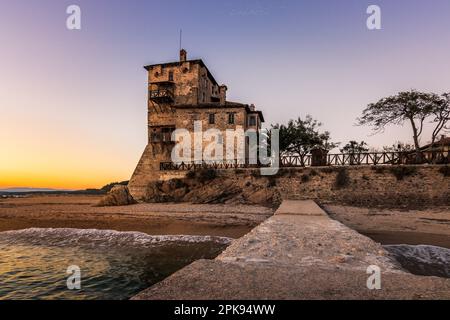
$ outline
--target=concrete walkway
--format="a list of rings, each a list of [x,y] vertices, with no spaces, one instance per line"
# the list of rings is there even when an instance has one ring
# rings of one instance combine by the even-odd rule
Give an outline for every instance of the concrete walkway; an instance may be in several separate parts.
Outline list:
[[[402,271],[400,267],[379,244],[332,219],[313,201],[284,201],[274,215],[243,237],[234,241],[223,253],[214,260],[199,260],[186,267],[159,283],[137,295],[134,299],[304,299],[450,299],[450,280],[432,277],[418,277]],[[381,290],[368,290],[366,283],[368,278],[367,267],[375,265],[381,269]]]

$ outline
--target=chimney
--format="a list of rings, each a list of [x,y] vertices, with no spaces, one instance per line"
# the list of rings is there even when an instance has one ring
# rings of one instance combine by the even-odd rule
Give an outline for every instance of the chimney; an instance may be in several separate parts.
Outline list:
[[[226,93],[227,89],[228,89],[226,85],[222,84],[219,88],[220,103],[221,105],[225,105],[226,103]]]
[[[255,111],[255,105],[253,104],[252,103],[249,107],[251,111]]]
[[[180,52],[180,62],[186,62],[187,60],[187,51],[185,49],[181,49]]]

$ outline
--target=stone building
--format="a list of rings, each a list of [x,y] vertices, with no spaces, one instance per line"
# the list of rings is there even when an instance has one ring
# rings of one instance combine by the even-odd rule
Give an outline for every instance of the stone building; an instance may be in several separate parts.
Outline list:
[[[224,132],[229,129],[238,129],[259,131],[264,120],[262,112],[256,110],[254,106],[245,104],[226,101],[227,86],[219,85],[205,64],[201,59],[193,60],[187,60],[187,53],[183,48],[180,52],[180,61],[144,66],[148,73],[148,143],[129,183],[130,192],[137,199],[143,198],[148,183],[162,178],[163,164],[171,164],[171,154],[175,143],[171,140],[174,129],[186,129],[193,133],[194,121],[201,121],[202,131],[214,128]],[[220,141],[224,148],[226,148],[224,141]]]

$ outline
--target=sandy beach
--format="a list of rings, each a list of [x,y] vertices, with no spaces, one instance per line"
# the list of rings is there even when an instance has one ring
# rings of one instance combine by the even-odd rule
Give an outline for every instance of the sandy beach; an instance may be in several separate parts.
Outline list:
[[[12,198],[0,199],[0,231],[15,230],[34,227],[43,228],[59,228],[104,229],[122,231],[138,231],[153,235],[177,234],[222,236],[234,238],[239,238],[264,221],[273,214],[274,210],[266,207],[253,205],[200,204],[178,203],[150,204],[141,203],[127,206],[111,207],[95,207],[101,197],[80,195],[35,195],[22,198]],[[450,208],[446,206],[420,210],[409,210],[378,208],[366,208],[327,204],[322,206],[330,216],[347,226],[383,244],[427,244],[450,248]]]
[[[34,227],[43,228],[107,229],[121,231],[138,231],[153,235],[177,234],[222,236],[234,238],[239,238],[273,214],[273,209],[260,206],[208,204],[139,204],[117,207],[94,207],[101,197],[97,196],[65,195],[40,195],[21,198],[8,198],[0,200],[0,231],[15,230]]]

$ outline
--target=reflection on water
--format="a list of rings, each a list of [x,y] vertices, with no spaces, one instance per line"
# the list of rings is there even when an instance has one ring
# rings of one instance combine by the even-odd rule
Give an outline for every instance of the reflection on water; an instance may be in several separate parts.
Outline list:
[[[19,231],[0,232],[0,299],[127,299],[141,290],[148,287],[195,260],[203,258],[212,259],[227,246],[231,239],[215,237],[179,236],[152,236],[135,232],[123,232],[92,230],[62,229],[28,229]],[[66,284],[67,277],[66,270],[69,265],[78,265],[81,269],[81,290],[68,290]]]

